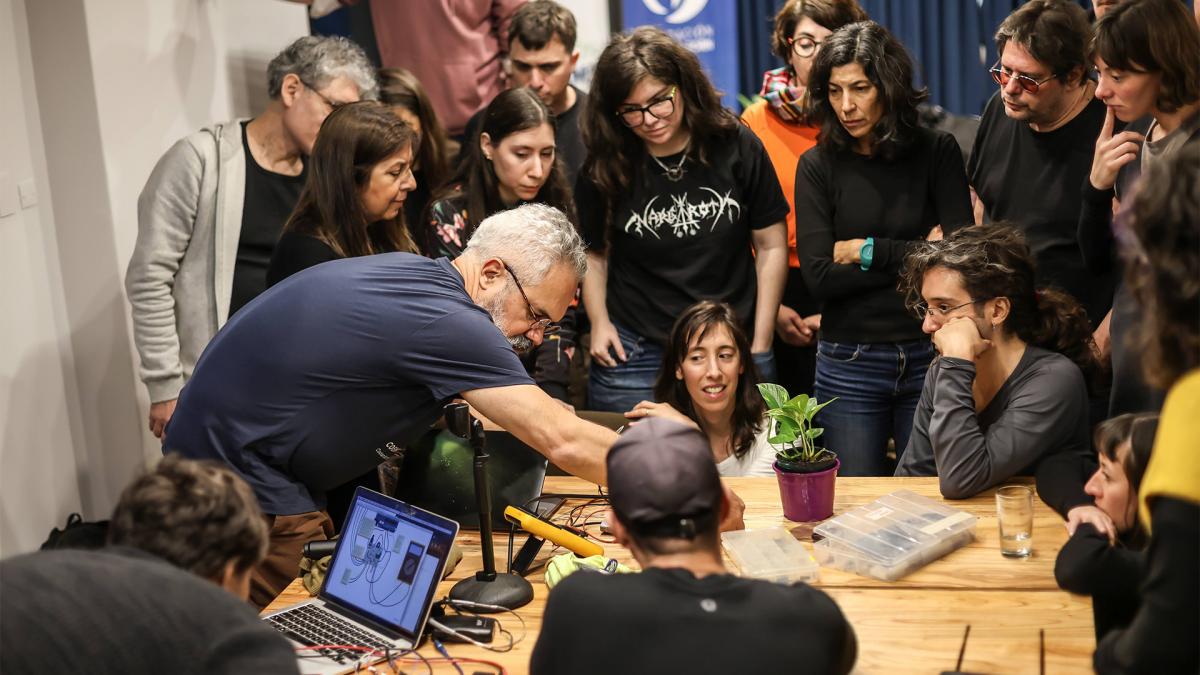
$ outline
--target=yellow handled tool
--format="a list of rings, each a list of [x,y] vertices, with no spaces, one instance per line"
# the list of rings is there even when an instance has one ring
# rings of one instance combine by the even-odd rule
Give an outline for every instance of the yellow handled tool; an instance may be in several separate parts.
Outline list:
[[[530,512],[517,506],[509,505],[504,512],[505,518],[536,537],[552,542],[569,550],[577,555],[584,557],[603,554],[603,548],[594,542],[587,540],[564,528],[548,521],[542,519]]]

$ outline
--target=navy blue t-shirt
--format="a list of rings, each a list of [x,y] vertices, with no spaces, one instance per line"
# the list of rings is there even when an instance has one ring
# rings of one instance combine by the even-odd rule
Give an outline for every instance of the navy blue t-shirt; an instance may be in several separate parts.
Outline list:
[[[328,262],[293,275],[256,298],[226,324],[204,351],[181,395],[164,440],[164,450],[199,459],[215,459],[228,464],[250,483],[266,513],[284,515],[315,511],[323,505],[324,491],[363,473],[392,455],[436,420],[448,400],[467,390],[533,384],[504,335],[466,292],[462,277],[447,259],[433,260],[407,253],[390,253]]]

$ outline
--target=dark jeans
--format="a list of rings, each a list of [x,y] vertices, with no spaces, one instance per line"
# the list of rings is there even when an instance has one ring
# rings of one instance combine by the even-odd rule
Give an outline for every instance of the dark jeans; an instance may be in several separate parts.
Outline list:
[[[588,387],[588,408],[592,410],[623,413],[629,411],[642,400],[654,400],[653,388],[665,353],[661,346],[619,325],[614,324],[617,331],[627,358],[624,362],[617,360],[617,367],[610,368],[593,361],[590,368]],[[759,370],[762,381],[773,382],[776,374],[774,358],[771,351],[751,356]]]
[[[903,452],[912,429],[913,419],[928,368],[935,354],[932,342],[928,339],[904,343],[852,344],[818,341],[814,392],[821,403],[837,396],[837,401],[822,410],[816,418],[817,425],[825,429],[820,444],[838,454],[841,464],[838,474],[844,476],[891,476],[895,470],[886,457],[888,441],[894,438],[897,457]]]

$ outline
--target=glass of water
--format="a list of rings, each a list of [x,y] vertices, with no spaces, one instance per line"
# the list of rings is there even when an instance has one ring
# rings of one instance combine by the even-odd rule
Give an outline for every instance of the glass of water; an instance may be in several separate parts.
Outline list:
[[[1001,487],[996,494],[996,499],[1000,538],[1000,548],[1003,556],[1013,558],[1027,558],[1032,552],[1033,502],[1033,490],[1027,486],[1012,485]]]

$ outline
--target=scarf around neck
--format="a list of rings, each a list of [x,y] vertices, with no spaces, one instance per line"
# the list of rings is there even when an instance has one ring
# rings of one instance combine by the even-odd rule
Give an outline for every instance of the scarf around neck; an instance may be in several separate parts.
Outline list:
[[[762,90],[760,94],[768,103],[769,107],[784,121],[791,124],[804,124],[807,120],[807,115],[805,111],[805,88],[791,85],[790,69],[786,66],[766,71],[764,75]]]

